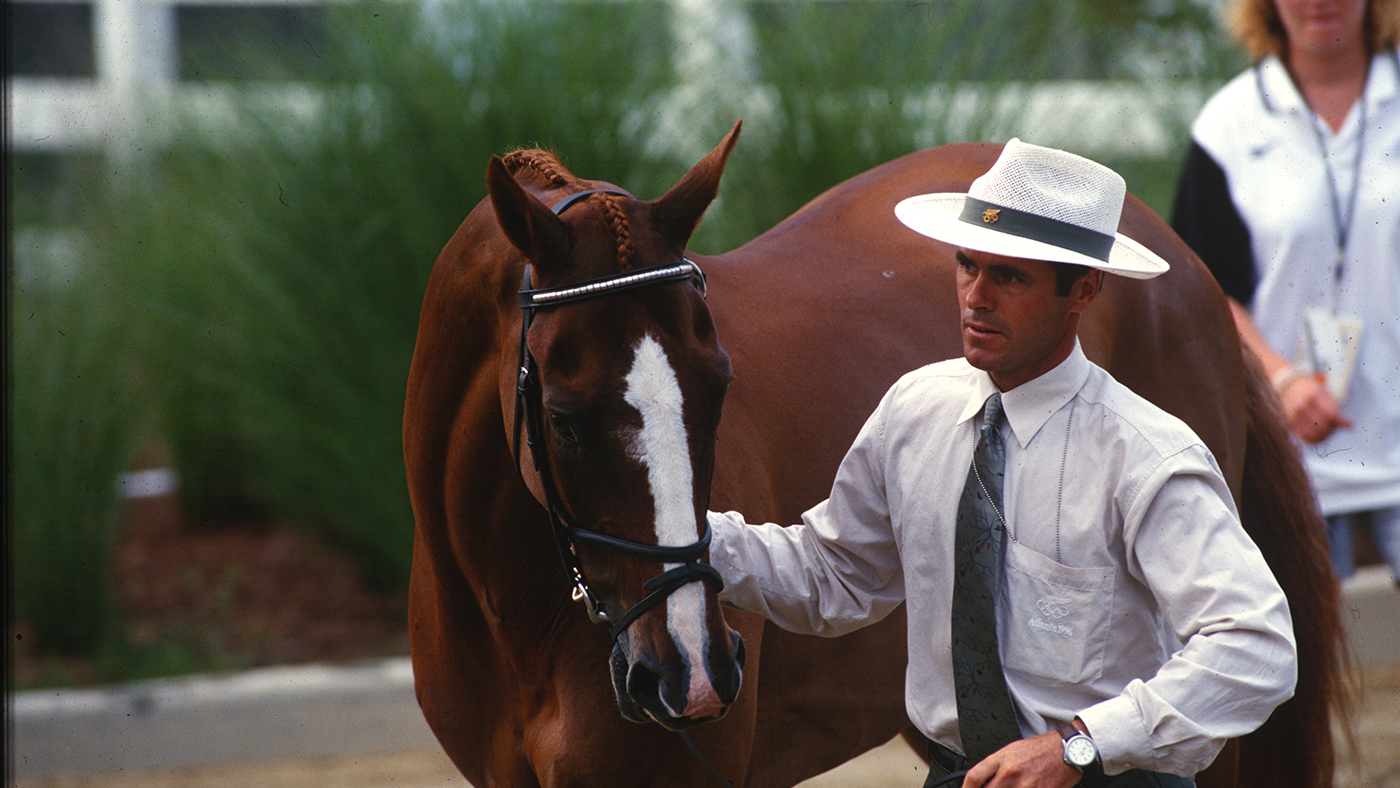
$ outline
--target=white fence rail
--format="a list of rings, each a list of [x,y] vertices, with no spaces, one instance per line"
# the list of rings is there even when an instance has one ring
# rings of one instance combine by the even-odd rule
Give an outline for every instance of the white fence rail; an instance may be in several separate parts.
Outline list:
[[[178,82],[175,24],[176,6],[309,4],[328,0],[89,0],[93,9],[94,78],[10,77],[9,144],[12,150],[59,153],[99,149],[119,157],[144,146],[161,144],[169,132],[172,108],[216,108],[232,98],[235,86]],[[1059,81],[1001,87],[990,98],[983,86],[935,87],[908,109],[912,122],[943,125],[928,129],[928,139],[1005,138],[1019,135],[1039,143],[1073,148],[1086,154],[1152,158],[1167,155],[1203,99],[1199,86],[1172,82],[1152,86],[1123,82]],[[681,82],[703,92],[704,74],[726,73],[724,88],[750,97],[755,121],[763,115],[763,86],[751,84],[753,70],[743,64],[753,38],[747,17],[722,0],[669,0],[679,43],[674,64]],[[305,102],[308,88],[292,83],[269,89],[283,93],[285,100]],[[958,125],[973,115],[978,107],[980,134]],[[71,3],[85,0],[23,0],[27,2]],[[682,92],[694,103],[695,89]]]
[[[94,80],[44,77],[10,77],[10,146],[17,150],[47,150],[64,151],[93,147],[120,148],[124,141],[134,135],[140,124],[138,112],[142,94],[158,95],[168,93],[175,79],[174,4],[163,0],[89,0],[92,11],[93,57],[96,73]],[[67,0],[42,0],[46,2],[71,2]]]

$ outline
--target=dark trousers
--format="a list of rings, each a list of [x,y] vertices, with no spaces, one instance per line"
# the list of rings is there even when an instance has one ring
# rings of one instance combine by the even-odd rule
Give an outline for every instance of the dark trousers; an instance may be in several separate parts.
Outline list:
[[[1194,779],[1168,774],[1136,769],[1108,777],[1094,786],[1081,786],[1081,788],[1195,788]],[[930,772],[924,784],[924,788],[960,788],[962,782],[956,779],[949,782],[942,782],[950,773],[966,770],[970,765],[961,754],[929,741]]]

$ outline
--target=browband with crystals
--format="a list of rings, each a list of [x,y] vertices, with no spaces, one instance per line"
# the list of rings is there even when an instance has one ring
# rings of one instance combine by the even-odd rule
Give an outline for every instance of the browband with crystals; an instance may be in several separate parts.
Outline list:
[[[1109,261],[1109,254],[1116,237],[1058,220],[990,203],[968,196],[959,217],[960,221],[1017,236],[1061,247],[1105,262]]]
[[[524,289],[519,292],[519,303],[522,308],[529,309],[553,306],[594,297],[609,293],[641,287],[672,280],[692,279],[703,296],[705,292],[705,280],[702,270],[690,260],[683,257],[679,263],[666,264],[571,285],[540,289]]]

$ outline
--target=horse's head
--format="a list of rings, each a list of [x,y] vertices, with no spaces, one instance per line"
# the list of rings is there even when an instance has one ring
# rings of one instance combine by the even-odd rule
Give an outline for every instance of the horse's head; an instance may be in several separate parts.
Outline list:
[[[550,155],[532,150],[493,160],[488,172],[489,193],[500,227],[526,260],[520,304],[522,324],[520,352],[509,360],[502,387],[515,402],[506,411],[521,471],[534,496],[549,510],[564,562],[590,615],[614,628],[613,681],[624,717],[677,729],[722,716],[739,692],[744,649],[739,634],[727,627],[718,603],[719,575],[706,564],[709,533],[705,523],[718,422],[731,371],[704,299],[704,275],[685,256],[685,245],[717,191],[719,178],[739,131],[737,127],[662,198],[640,202],[613,187],[578,181]]]

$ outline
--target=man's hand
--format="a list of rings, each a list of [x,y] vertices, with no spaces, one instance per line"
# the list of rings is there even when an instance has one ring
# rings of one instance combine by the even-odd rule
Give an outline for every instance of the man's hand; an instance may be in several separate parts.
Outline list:
[[[1045,734],[1013,742],[975,765],[968,772],[963,783],[964,788],[1069,788],[1080,780],[1082,775],[1078,770],[1064,762],[1064,744],[1058,732],[1051,731]]]
[[[1326,378],[1321,375],[1309,375],[1296,378],[1287,383],[1280,393],[1281,404],[1290,427],[1299,438],[1308,443],[1316,443],[1324,440],[1339,428],[1352,426],[1351,422],[1342,414],[1340,404],[1332,395],[1326,385]]]

